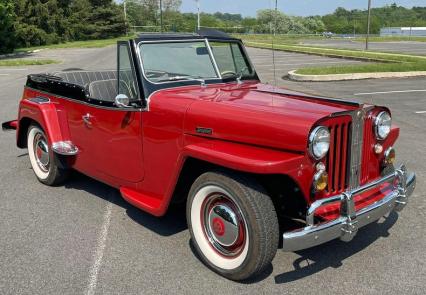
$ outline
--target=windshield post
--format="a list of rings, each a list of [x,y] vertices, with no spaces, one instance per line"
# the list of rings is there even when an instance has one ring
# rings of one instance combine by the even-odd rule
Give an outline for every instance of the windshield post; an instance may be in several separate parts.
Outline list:
[[[220,79],[222,79],[222,76],[217,63],[216,59],[214,55],[211,47],[210,44],[209,40],[206,37],[205,41],[207,48],[209,52],[209,54],[212,60],[217,74]]]

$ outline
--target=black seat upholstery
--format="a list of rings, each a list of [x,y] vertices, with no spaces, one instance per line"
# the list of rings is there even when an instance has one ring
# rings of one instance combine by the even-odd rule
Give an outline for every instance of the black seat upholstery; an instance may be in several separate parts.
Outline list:
[[[103,80],[91,82],[88,86],[88,90],[91,97],[95,99],[104,101],[113,102],[118,93],[117,86],[117,80],[115,79],[111,79],[109,80]]]
[[[96,81],[105,80],[117,79],[117,70],[110,70],[106,71],[79,71],[61,72],[57,72],[53,74],[63,79],[63,81],[70,83],[79,85],[85,87],[92,82]]]
[[[79,71],[57,72],[52,75],[62,78],[61,79],[65,82],[79,85],[87,89],[89,96],[92,98],[103,101],[114,102],[114,100],[119,91],[123,94],[127,95],[130,98],[137,98],[137,88],[131,70],[124,70],[120,72],[120,90],[117,89],[117,70],[109,70],[107,71]]]

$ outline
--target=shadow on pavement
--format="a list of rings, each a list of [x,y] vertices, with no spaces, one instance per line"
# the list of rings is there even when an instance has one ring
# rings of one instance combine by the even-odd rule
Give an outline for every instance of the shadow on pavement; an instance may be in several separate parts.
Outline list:
[[[171,206],[165,216],[161,217],[155,217],[133,206],[125,201],[121,196],[118,190],[82,174],[74,171],[72,177],[64,184],[65,188],[85,191],[97,197],[121,207],[125,209],[128,216],[142,226],[162,236],[171,236],[187,229],[185,210],[184,206]]]
[[[398,214],[396,212],[392,212],[382,223],[374,223],[359,230],[358,234],[351,242],[347,243],[337,240],[331,241],[325,244],[312,248],[295,252],[301,256],[293,262],[294,270],[276,276],[275,279],[276,284],[281,284],[296,281],[312,275],[330,267],[335,268],[342,266],[345,259],[363,250],[380,238],[389,236],[388,230],[395,224],[398,218]]]
[[[265,279],[271,275],[273,271],[273,265],[270,263],[262,273],[261,273],[257,276],[246,280],[240,281],[238,281],[238,283],[250,285],[250,284],[254,284],[264,280]],[[205,267],[210,268],[203,260],[198,253],[195,247],[194,243],[191,238],[189,241],[189,246],[193,254]],[[218,275],[218,277],[223,278],[221,279],[227,280],[225,279]]]

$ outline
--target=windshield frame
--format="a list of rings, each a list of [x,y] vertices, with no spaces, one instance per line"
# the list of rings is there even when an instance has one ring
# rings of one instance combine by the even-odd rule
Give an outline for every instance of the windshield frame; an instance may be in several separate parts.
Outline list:
[[[146,75],[145,69],[142,57],[141,50],[141,45],[146,44],[151,44],[174,43],[204,43],[208,51],[209,57],[212,63],[215,72],[217,77],[204,78],[207,81],[223,81],[215,59],[213,55],[209,44],[207,39],[185,39],[183,40],[164,40],[146,41],[142,41],[137,44],[137,49],[139,60],[141,66],[142,74],[145,80],[150,83],[155,85],[170,84],[182,82],[198,81],[199,79],[194,78],[194,79],[181,80],[173,81],[162,81],[158,82],[150,80]]]
[[[197,42],[204,43],[208,51],[209,56],[214,68],[217,77],[213,78],[203,78],[206,84],[223,83],[231,82],[237,79],[228,77],[224,78],[221,74],[214,54],[211,47],[210,42],[234,43],[238,45],[245,60],[252,71],[252,75],[249,77],[242,77],[242,80],[259,80],[255,69],[250,59],[244,46],[241,41],[237,40],[221,39],[215,39],[209,40],[209,38],[195,38],[193,39],[181,39],[183,40],[176,39],[166,40],[168,39],[160,40],[145,40],[138,42],[136,46],[136,50],[141,68],[142,75],[145,81],[153,85],[171,85],[172,88],[175,84],[192,85],[195,83],[199,83],[200,78],[189,79],[173,81],[164,81],[158,82],[150,80],[146,75],[143,61],[141,51],[141,45],[146,44],[178,43],[184,43]]]

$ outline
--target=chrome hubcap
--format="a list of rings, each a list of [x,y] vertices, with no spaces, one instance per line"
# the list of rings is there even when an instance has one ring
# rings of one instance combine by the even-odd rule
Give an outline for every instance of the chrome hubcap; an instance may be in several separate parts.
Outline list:
[[[229,197],[220,194],[210,196],[204,203],[204,210],[203,214],[204,228],[205,233],[212,247],[220,254],[226,256],[236,256],[240,253],[244,246],[246,237],[245,236],[245,222],[237,205]]]
[[[35,136],[34,143],[34,152],[36,161],[40,169],[45,172],[48,172],[49,168],[50,160],[49,151],[47,141],[44,136],[43,134],[39,133]]]

